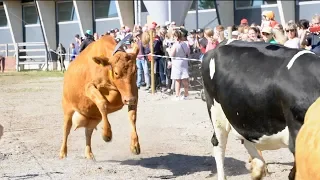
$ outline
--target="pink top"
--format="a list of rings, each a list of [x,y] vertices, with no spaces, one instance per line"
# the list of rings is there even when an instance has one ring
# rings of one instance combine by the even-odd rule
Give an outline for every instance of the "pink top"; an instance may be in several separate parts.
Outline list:
[[[205,52],[207,52],[212,49],[215,49],[218,44],[218,41],[212,42],[209,38],[208,40],[208,44],[207,44]]]

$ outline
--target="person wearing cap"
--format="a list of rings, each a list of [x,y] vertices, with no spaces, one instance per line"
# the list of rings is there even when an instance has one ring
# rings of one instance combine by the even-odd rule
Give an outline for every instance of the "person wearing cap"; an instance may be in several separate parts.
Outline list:
[[[263,28],[261,32],[263,40],[268,43],[274,44],[278,44],[277,43],[274,38],[273,35],[274,35],[271,27],[267,26]]]
[[[90,44],[95,41],[93,36],[91,30],[87,30],[85,34],[85,38],[86,37],[84,40],[81,44],[79,52],[81,52]]]
[[[199,52],[199,50],[196,46],[196,31],[197,30],[193,29],[188,33],[190,33],[188,37],[187,37],[189,48],[190,46],[190,54],[191,58],[199,58],[199,54],[198,57],[194,57],[195,54]]]
[[[248,20],[244,18],[240,21],[240,26],[248,26]]]
[[[197,28],[196,44],[197,48],[199,48],[202,54],[201,57],[205,52],[208,41],[204,36],[204,30],[200,28],[198,30]]]
[[[273,27],[279,23],[275,21],[275,15],[273,11],[263,11],[262,14],[262,21],[261,26],[262,30],[265,26],[268,26],[272,28],[275,28]]]

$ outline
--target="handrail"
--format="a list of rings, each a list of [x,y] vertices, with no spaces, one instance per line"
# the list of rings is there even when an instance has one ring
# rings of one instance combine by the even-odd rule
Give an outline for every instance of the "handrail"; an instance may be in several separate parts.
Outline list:
[[[0,45],[0,52],[5,52],[5,56],[7,57],[9,53],[14,52],[14,54],[16,61],[16,71],[20,71],[20,66],[22,65],[35,64],[45,64],[47,71],[48,69],[48,59],[47,52],[45,48],[39,48],[39,46],[45,46],[45,42],[18,42],[20,43],[16,43],[0,44]],[[29,55],[26,53],[31,53],[34,52],[39,52],[42,54],[37,54]],[[37,47],[35,48],[27,49],[27,47]],[[23,59],[27,61],[25,61],[19,62]],[[32,59],[32,62],[27,60]],[[35,62],[34,59],[38,59]],[[44,59],[46,61],[44,61],[40,59]],[[1,48],[2,47],[4,47],[4,50]],[[13,45],[13,49],[11,49],[12,47]]]

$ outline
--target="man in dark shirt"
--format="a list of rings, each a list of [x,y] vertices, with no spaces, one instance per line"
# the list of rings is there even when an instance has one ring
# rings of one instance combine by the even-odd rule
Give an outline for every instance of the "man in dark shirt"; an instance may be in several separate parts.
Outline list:
[[[94,38],[92,34],[91,30],[87,30],[85,34],[85,38],[86,37],[81,44],[79,52],[82,52],[87,46],[93,42],[94,42]]]
[[[302,33],[301,37],[302,41],[302,45],[311,46],[311,51],[320,56],[320,32],[312,32],[309,34],[307,34],[307,30],[304,30]],[[320,27],[320,15],[317,15],[313,17],[311,23],[311,27]]]
[[[204,36],[204,30],[200,28],[200,29],[197,30],[197,37],[199,44],[199,48],[202,49],[206,49],[206,48],[208,41]]]

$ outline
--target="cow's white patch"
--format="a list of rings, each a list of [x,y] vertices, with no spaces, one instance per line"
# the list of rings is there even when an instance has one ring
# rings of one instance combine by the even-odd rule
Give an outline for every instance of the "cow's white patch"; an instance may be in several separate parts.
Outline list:
[[[254,141],[256,143],[256,147],[260,150],[274,150],[288,147],[289,143],[289,131],[287,126],[286,128],[279,132],[270,136],[264,135],[260,138],[258,140]]]
[[[215,61],[213,57],[210,61],[209,67],[210,73],[211,80],[214,76],[215,72]]]
[[[211,107],[211,113],[212,121],[214,125],[214,129],[218,143],[219,141],[218,146],[214,146],[214,153],[216,164],[218,180],[224,180],[225,178],[224,166],[225,150],[228,138],[228,134],[230,130],[230,125],[224,113],[220,104],[214,100],[214,106]]]
[[[72,117],[72,123],[75,127],[75,129],[73,130],[75,130],[81,127],[85,127],[86,126],[88,122],[86,117],[79,113],[80,112],[75,111]]]
[[[301,51],[300,51],[292,57],[292,58],[289,62],[287,66],[288,70],[292,67],[296,59],[302,55],[307,53],[314,54],[316,54],[308,50],[303,50]]]

